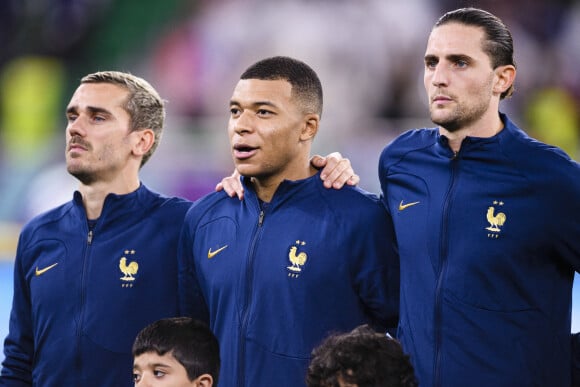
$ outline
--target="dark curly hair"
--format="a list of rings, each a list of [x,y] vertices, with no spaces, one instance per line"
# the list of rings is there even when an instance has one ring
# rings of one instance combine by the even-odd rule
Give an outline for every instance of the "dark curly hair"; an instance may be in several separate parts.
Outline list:
[[[354,384],[360,387],[414,387],[418,386],[413,367],[408,356],[404,354],[400,343],[382,333],[378,333],[367,325],[363,325],[346,334],[333,334],[323,341],[321,345],[314,349],[306,378],[307,387],[340,387],[340,382]]]

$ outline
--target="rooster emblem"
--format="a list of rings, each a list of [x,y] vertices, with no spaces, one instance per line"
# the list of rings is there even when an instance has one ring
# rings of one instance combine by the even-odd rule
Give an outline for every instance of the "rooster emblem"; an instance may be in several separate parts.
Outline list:
[[[488,209],[486,217],[490,225],[491,226],[485,228],[490,231],[499,232],[500,230],[500,226],[503,226],[506,220],[506,216],[503,212],[499,212],[495,214],[494,215],[495,209],[492,205]],[[498,204],[495,201],[494,204]],[[502,202],[500,205],[503,204]]]
[[[307,259],[307,254],[304,252],[300,252],[298,255],[296,254],[298,247],[295,245],[290,248],[288,256],[291,265],[287,267],[290,271],[295,272],[301,272],[301,268],[305,263]],[[305,242],[297,241],[296,244],[299,245],[305,245]]]
[[[127,261],[126,257],[122,257],[119,263],[119,267],[120,271],[125,275],[119,279],[126,281],[134,281],[135,279],[134,275],[138,272],[138,267],[139,269],[138,263],[134,261],[130,262],[127,266]]]

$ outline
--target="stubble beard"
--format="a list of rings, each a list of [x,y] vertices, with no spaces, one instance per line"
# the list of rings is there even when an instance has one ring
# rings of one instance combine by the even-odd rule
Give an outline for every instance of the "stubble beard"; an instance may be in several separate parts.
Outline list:
[[[67,166],[67,170],[69,174],[70,174],[78,180],[83,184],[85,185],[89,185],[93,183],[97,180],[96,178],[96,174],[88,169],[89,168],[82,167],[78,168],[74,168],[70,166]]]
[[[67,172],[78,180],[82,183],[86,185],[93,183],[96,179],[96,174],[87,166],[82,164],[79,159],[83,156],[76,157],[72,156],[69,153],[65,154],[66,159],[67,163]],[[67,152],[70,146],[74,144],[78,144],[82,146],[86,149],[86,152],[91,152],[92,150],[91,144],[85,141],[79,136],[72,136],[67,145]]]
[[[455,107],[455,109],[444,117],[436,118],[431,110],[431,119],[433,123],[451,133],[456,132],[471,125],[479,120],[485,113],[490,105],[483,102],[479,104],[468,108]]]
[[[474,102],[471,104],[462,104],[455,98],[455,105],[449,113],[439,119],[434,116],[433,105],[430,105],[430,113],[432,122],[451,133],[459,131],[472,125],[481,119],[490,108],[491,94],[493,76],[491,75],[484,85],[477,89],[472,89],[470,94],[465,100]]]
[[[454,132],[458,130],[462,127],[462,125],[459,120],[455,119],[446,119],[448,120],[441,119],[437,119],[433,118],[433,114],[431,119],[434,124],[440,127],[441,127],[449,132]]]

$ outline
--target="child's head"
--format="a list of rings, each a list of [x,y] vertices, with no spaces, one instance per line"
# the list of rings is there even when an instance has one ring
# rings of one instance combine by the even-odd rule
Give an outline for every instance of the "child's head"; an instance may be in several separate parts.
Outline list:
[[[412,365],[408,356],[403,351],[399,342],[373,330],[367,324],[356,328],[348,333],[331,335],[312,351],[312,358],[307,372],[306,383],[308,387],[356,387],[379,386],[402,387],[416,387],[417,383]]]
[[[138,335],[133,346],[134,365],[133,370],[134,381],[136,386],[217,386],[220,365],[219,346],[217,339],[205,324],[190,318],[180,317],[159,320],[144,328]]]

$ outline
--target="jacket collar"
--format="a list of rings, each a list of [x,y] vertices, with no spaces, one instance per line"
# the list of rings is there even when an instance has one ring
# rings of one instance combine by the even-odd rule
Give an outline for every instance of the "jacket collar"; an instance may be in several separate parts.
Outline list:
[[[460,153],[476,148],[486,147],[487,145],[500,143],[505,136],[512,136],[515,132],[519,132],[520,130],[507,116],[506,114],[500,112],[499,115],[504,125],[503,129],[493,136],[489,137],[478,137],[466,136],[461,145]],[[437,134],[437,141],[439,145],[446,149],[445,153],[450,153],[452,156],[452,152],[448,145],[448,138],[440,133],[438,128],[436,128]]]
[[[99,218],[98,224],[102,225],[126,216],[133,213],[132,218],[139,215],[144,216],[143,208],[148,208],[150,203],[159,195],[149,190],[146,186],[141,183],[138,189],[130,193],[121,195],[110,193],[106,196],[101,214]],[[86,217],[84,206],[81,193],[78,190],[74,192],[73,201],[75,208]]]
[[[272,207],[280,205],[290,198],[301,193],[306,194],[310,194],[309,187],[314,187],[318,185],[322,186],[322,182],[320,178],[320,170],[315,174],[307,178],[299,180],[283,180],[277,189],[270,203]],[[242,184],[244,187],[247,197],[251,200],[257,203],[259,202],[259,198],[258,198],[250,177],[242,177]]]

